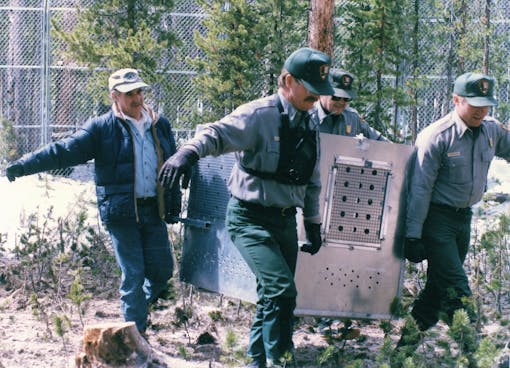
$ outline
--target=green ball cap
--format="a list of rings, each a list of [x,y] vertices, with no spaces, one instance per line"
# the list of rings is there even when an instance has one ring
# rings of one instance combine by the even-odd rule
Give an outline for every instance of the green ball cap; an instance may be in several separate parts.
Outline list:
[[[352,85],[354,81],[354,75],[342,69],[336,69],[332,68],[329,73],[330,77],[331,83],[334,89],[334,96],[339,97],[354,99],[356,96],[355,90],[354,90]]]
[[[308,91],[317,95],[331,95],[335,92],[328,79],[331,61],[330,57],[326,54],[320,51],[310,48],[305,47],[295,51],[289,56],[285,62],[284,67],[288,72],[301,81]]]
[[[476,107],[497,106],[498,103],[494,96],[494,89],[495,79],[489,76],[477,73],[466,73],[461,75],[455,80],[454,87],[454,94],[465,97],[469,105]]]

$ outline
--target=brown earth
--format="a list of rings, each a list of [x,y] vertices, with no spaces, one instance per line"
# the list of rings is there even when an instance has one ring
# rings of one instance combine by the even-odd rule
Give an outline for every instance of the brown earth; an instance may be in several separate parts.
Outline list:
[[[248,340],[248,334],[253,308],[250,304],[208,293],[193,291],[188,287],[182,287],[187,296],[176,300],[160,300],[150,315],[151,323],[147,333],[147,340],[155,350],[164,355],[171,368],[228,367],[244,367],[244,353]],[[59,304],[52,300],[39,299],[39,308],[33,308],[29,299],[21,289],[7,291],[4,287],[0,287],[0,368],[24,368],[28,367],[47,368],[74,367],[74,355],[81,350],[83,329],[76,307],[70,308],[68,303]],[[320,351],[328,346],[316,326],[316,320],[310,316],[299,319],[295,334],[296,356],[300,367],[317,367],[316,359]],[[346,341],[345,351],[357,350],[357,354],[366,356],[364,367],[376,366],[370,363],[378,352],[383,338],[383,332],[378,326],[378,321],[353,323],[360,328],[363,339]],[[119,301],[115,298],[108,299],[93,299],[87,302],[85,314],[82,318],[84,325],[104,322],[118,322],[122,321],[119,309]],[[70,322],[64,325],[64,334],[60,337],[56,331],[54,316],[66,316]],[[202,339],[213,337],[214,343],[199,344],[200,335]],[[188,322],[183,323],[182,311],[191,311]],[[343,325],[340,321],[335,321],[332,327]]]
[[[18,225],[21,213],[30,214],[36,210],[44,217],[47,206],[54,206],[53,217],[65,216],[82,201],[90,205],[91,219],[97,222],[97,210],[93,204],[94,192],[92,184],[67,180],[47,179],[30,176],[9,184],[5,178],[0,178],[0,192],[4,195],[0,222],[0,368],[63,368],[74,367],[74,355],[81,350],[83,325],[122,321],[117,293],[118,274],[111,269],[102,270],[101,290],[91,292],[92,298],[85,303],[84,313],[81,319],[75,304],[57,291],[38,293],[35,299],[29,289],[29,280],[24,279],[15,286],[8,281],[13,261],[1,256],[6,233],[8,241],[24,232]],[[151,314],[151,325],[147,332],[148,341],[154,349],[164,355],[170,368],[197,368],[244,367],[245,353],[254,305],[218,295],[195,290],[178,282],[176,274],[174,281],[173,298],[159,301]],[[379,321],[353,321],[352,328],[359,329],[360,337],[334,342],[337,363],[318,364],[318,360],[331,345],[324,338],[327,322],[331,323],[330,330],[337,331],[344,326],[344,322],[307,317],[300,317],[296,325],[294,339],[297,360],[299,368],[326,367],[352,367],[375,368],[388,361],[383,353],[384,333]],[[502,313],[494,311],[494,294],[487,294],[481,301],[487,307],[482,336],[497,336],[499,355],[505,357],[510,356],[509,347],[510,294],[504,289]],[[455,348],[447,336],[447,327],[441,323],[428,332],[420,350],[423,354],[424,367],[456,367],[450,363],[444,363],[445,347],[436,343],[442,338]],[[424,269],[407,276],[403,294],[407,301],[415,295],[423,281]],[[392,321],[391,346],[395,345],[403,320]],[[72,281],[72,274],[59,275],[58,280]],[[63,290],[49,283],[48,290]],[[63,323],[60,335],[58,327],[58,317]],[[471,258],[470,263],[474,264],[477,259]],[[84,198],[78,203],[76,196]]]

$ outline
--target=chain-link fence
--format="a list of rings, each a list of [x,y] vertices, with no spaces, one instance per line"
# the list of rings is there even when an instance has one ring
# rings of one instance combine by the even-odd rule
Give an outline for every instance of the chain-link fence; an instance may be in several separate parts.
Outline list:
[[[89,118],[103,112],[105,107],[97,103],[86,87],[92,73],[89,69],[64,61],[60,51],[65,47],[51,36],[51,20],[58,23],[64,30],[72,30],[76,23],[77,9],[89,7],[95,0],[0,0],[0,25],[3,30],[0,34],[0,118],[12,122],[17,134],[17,146],[20,154],[34,150],[42,145],[68,135],[73,132]],[[398,126],[405,130],[409,125],[413,108],[417,109],[418,128],[424,127],[444,114],[451,106],[451,84],[455,75],[449,56],[449,44],[452,39],[451,28],[445,27],[443,23],[455,23],[457,19],[447,19],[457,0],[446,0],[439,2],[420,0],[420,20],[422,27],[419,49],[420,55],[419,72],[425,81],[417,90],[418,102],[415,106],[398,107],[389,105],[384,107]],[[192,112],[202,103],[191,81],[196,71],[186,62],[186,58],[201,55],[193,40],[193,30],[201,30],[201,21],[206,15],[194,0],[181,0],[166,14],[165,22],[181,41],[176,57],[171,60],[171,69],[168,76],[176,87],[169,95],[159,99],[155,107],[172,121],[180,142],[190,134]],[[508,50],[510,1],[492,0],[491,5],[491,23],[498,38],[497,51]],[[482,13],[481,2],[466,2],[471,19],[470,27],[484,27]],[[404,87],[411,78],[413,71],[412,66],[403,64],[399,68],[402,74],[398,80],[391,76],[384,78],[389,87],[398,84]],[[508,84],[506,80],[499,80],[499,100],[508,104]],[[335,50],[335,61],[341,61],[341,50]],[[402,43],[409,42],[407,35],[402,34]],[[469,65],[469,59],[466,66],[480,69],[478,65]],[[508,116],[499,116],[502,121],[508,120]]]
[[[58,0],[54,1],[26,0],[1,0],[0,5],[0,24],[3,30],[0,37],[0,117],[14,125],[18,138],[17,147],[20,154],[31,151],[47,143],[71,134],[89,118],[104,112],[105,107],[90,95],[86,87],[92,72],[87,68],[66,64],[62,57],[61,51],[64,47],[50,33],[50,20],[56,21],[65,30],[71,31],[76,23],[77,9],[92,5],[93,0]],[[169,117],[176,127],[185,128],[191,109],[185,107],[198,100],[190,81],[194,73],[184,59],[175,57],[168,77],[177,87],[175,93],[162,99],[156,106],[159,111]],[[193,42],[193,30],[198,29],[203,15],[200,8],[192,1],[179,1],[165,19],[182,42],[178,52],[184,56],[195,55],[199,52]],[[175,132],[181,136],[187,136],[187,131],[182,129]]]
[[[393,2],[400,6],[403,20],[400,29],[398,50],[404,55],[394,61],[396,72],[382,76],[382,89],[400,88],[412,101],[410,105],[398,105],[388,99],[383,102],[383,112],[391,116],[392,125],[402,130],[398,134],[407,142],[411,142],[411,132],[414,123],[417,132],[443,116],[452,109],[452,92],[454,79],[463,72],[486,72],[497,79],[496,91],[500,106],[491,110],[490,114],[495,116],[501,121],[506,123],[510,119],[509,108],[508,78],[510,65],[507,56],[510,49],[510,2],[506,0],[465,1],[461,0],[413,0],[411,1]],[[344,51],[341,46],[348,44],[349,34],[344,30],[350,26],[348,15],[337,12],[336,26],[340,30],[335,40],[335,60],[342,60]],[[341,0],[336,2],[337,8],[347,3],[370,9],[371,1],[357,1]],[[370,84],[364,93],[375,93],[376,84]],[[365,62],[363,46],[358,52],[360,63]],[[373,66],[373,75],[377,72],[377,59],[368,60]],[[355,29],[361,34],[365,31],[361,25]],[[357,22],[363,25],[366,20],[357,18]],[[356,70],[356,63],[351,61],[352,68]],[[390,29],[387,33],[391,34],[394,30]],[[380,21],[385,21],[382,15]]]

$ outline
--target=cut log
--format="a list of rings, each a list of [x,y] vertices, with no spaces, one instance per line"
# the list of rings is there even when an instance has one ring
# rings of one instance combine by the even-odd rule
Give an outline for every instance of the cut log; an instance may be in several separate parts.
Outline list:
[[[120,322],[118,323],[104,323],[84,326],[84,332],[82,350],[75,355],[75,367],[80,368],[132,367],[168,368],[160,354],[153,350],[149,344],[138,331],[134,322]]]

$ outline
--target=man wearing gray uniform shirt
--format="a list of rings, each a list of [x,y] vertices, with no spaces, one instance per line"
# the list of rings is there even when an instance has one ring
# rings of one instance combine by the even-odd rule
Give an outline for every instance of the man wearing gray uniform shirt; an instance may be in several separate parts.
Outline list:
[[[502,124],[487,115],[490,107],[497,105],[494,95],[494,78],[476,73],[464,73],[455,80],[453,95],[454,111],[422,130],[416,141],[416,154],[414,171],[410,186],[406,226],[405,257],[412,262],[428,261],[427,279],[425,287],[415,301],[411,313],[419,329],[423,331],[433,326],[443,317],[449,325],[455,311],[464,308],[473,320],[475,312],[464,302],[472,295],[463,265],[470,244],[471,206],[480,201],[485,190],[489,166],[495,155],[510,160],[510,133]],[[404,328],[396,350],[407,346],[409,351],[417,346],[419,339],[410,337],[408,329]]]
[[[319,166],[319,135],[316,129],[317,122],[310,122],[307,112],[322,94],[332,94],[333,90],[328,80],[330,59],[326,54],[310,48],[300,48],[288,57],[278,79],[278,93],[242,105],[233,112],[215,123],[208,124],[192,139],[184,144],[179,151],[166,162],[160,171],[160,181],[171,188],[183,176],[183,186],[187,188],[190,168],[201,157],[236,151],[236,163],[233,167],[228,186],[232,196],[228,204],[226,220],[229,233],[235,245],[256,277],[258,299],[250,336],[247,354],[251,359],[248,367],[289,367],[289,354],[292,362],[293,313],[296,305],[297,292],[294,280],[298,246],[296,215],[296,207],[302,207],[306,234],[311,244],[302,246],[301,250],[313,254],[319,251],[321,244],[319,204],[319,196],[321,188]]]
[[[389,141],[382,134],[375,129],[369,126],[367,122],[361,118],[357,111],[349,106],[350,102],[357,96],[353,87],[354,76],[350,73],[341,69],[331,69],[330,74],[330,81],[334,89],[333,95],[322,95],[315,105],[317,116],[320,122],[320,132],[339,135],[355,137],[361,134],[366,138],[374,140],[385,141]]]

